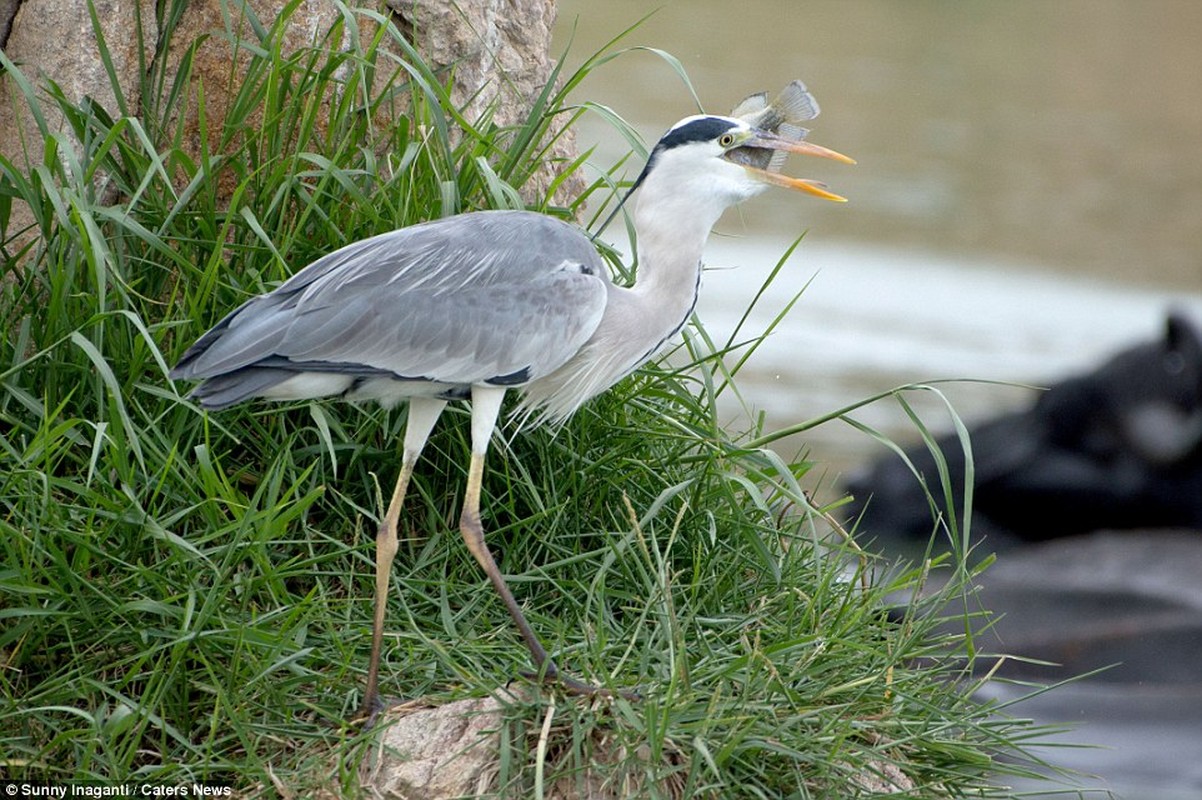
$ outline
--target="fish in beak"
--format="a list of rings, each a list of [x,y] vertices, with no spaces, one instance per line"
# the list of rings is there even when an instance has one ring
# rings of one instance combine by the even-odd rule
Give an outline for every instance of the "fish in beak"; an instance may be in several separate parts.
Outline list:
[[[761,166],[770,162],[775,153],[794,153],[825,158],[848,164],[855,164],[854,159],[822,146],[803,141],[790,141],[767,131],[756,130],[750,139],[725,153],[726,159],[741,166],[755,179],[770,185],[796,190],[824,199],[846,203],[846,198],[827,191],[825,184],[814,180],[790,177]]]
[[[768,184],[796,190],[829,200],[845,202],[846,198],[830,193],[821,182],[790,177],[780,174],[789,152],[827,158],[853,165],[854,160],[832,150],[803,141],[809,132],[802,124],[817,117],[821,111],[817,101],[800,80],[790,82],[769,104],[766,91],[745,97],[732,111],[730,115],[751,124],[755,130],[752,138],[725,154],[727,159],[743,167],[756,179]]]

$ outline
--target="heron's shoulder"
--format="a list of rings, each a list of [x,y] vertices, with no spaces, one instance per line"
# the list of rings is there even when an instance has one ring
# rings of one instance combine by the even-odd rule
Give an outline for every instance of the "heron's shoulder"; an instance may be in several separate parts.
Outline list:
[[[558,218],[532,211],[512,210],[483,210],[470,212],[408,226],[349,245],[344,251],[369,250],[387,254],[428,253],[438,250],[472,256],[484,253],[516,250],[534,255],[545,249],[553,249],[559,252],[574,251],[595,253],[595,248],[586,233],[577,226]]]
[[[528,240],[532,237],[542,237],[562,243],[569,242],[592,247],[588,235],[579,227],[562,219],[533,211],[517,210],[485,210],[462,214],[439,221],[446,224],[449,232],[483,233],[490,238],[506,240]]]
[[[497,261],[510,270],[520,265],[535,273],[559,266],[566,261],[597,267],[602,263],[593,241],[580,227],[558,218],[532,211],[510,210],[488,210],[467,213],[431,223],[428,232],[444,245],[449,258],[470,262]],[[416,244],[423,236],[410,243]]]
[[[453,235],[464,231],[471,232],[502,233],[517,230],[539,230],[561,231],[587,237],[577,226],[551,215],[527,210],[497,210],[470,211],[403,227],[382,235],[403,237],[412,235],[423,236],[440,236]]]
[[[587,273],[602,274],[600,257],[588,236],[579,228],[560,219],[529,211],[490,210],[470,212],[401,228],[348,244],[307,266],[279,288],[285,293],[303,291],[310,295],[333,290],[343,294],[387,284],[399,290],[421,285],[430,288],[473,282],[488,284],[494,281],[512,282],[535,278],[568,262],[588,267]]]

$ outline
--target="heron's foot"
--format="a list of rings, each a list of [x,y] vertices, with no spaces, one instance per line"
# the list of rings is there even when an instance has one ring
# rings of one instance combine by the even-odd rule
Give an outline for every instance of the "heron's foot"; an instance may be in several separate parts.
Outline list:
[[[406,701],[400,698],[384,698],[377,694],[373,697],[365,697],[363,704],[360,708],[348,721],[351,725],[359,726],[365,731],[369,730],[374,726],[382,712],[404,705]]]
[[[563,687],[568,694],[576,696],[591,697],[619,697],[633,702],[641,700],[641,696],[637,691],[629,690],[614,690],[585,682],[560,672],[556,667],[550,664],[543,674],[528,672],[520,673],[523,678],[536,682],[541,681],[548,684],[557,684]]]

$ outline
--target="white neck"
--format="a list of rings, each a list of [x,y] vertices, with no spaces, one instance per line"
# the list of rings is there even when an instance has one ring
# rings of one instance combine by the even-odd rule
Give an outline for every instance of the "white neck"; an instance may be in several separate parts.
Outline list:
[[[725,209],[757,191],[718,175],[698,173],[694,166],[667,158],[652,170],[640,189],[635,214],[639,256],[636,283],[628,289],[610,285],[604,315],[592,338],[575,357],[557,371],[526,386],[525,408],[543,407],[544,418],[561,419],[646,361],[685,324],[695,304],[700,280],[701,258],[709,232]],[[730,168],[742,174],[742,168],[731,164]]]
[[[703,252],[710,231],[727,208],[757,192],[759,187],[732,178],[744,175],[741,167],[714,160],[710,170],[697,170],[694,163],[669,157],[657,163],[640,189],[635,212],[635,224],[638,235],[638,271],[636,284],[630,289],[642,302],[640,331],[648,341],[640,341],[648,347],[677,331],[695,303]]]

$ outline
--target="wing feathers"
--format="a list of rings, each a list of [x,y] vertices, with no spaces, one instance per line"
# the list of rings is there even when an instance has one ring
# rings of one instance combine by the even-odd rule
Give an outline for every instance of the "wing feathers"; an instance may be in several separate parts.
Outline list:
[[[399,230],[350,245],[311,264],[271,293],[251,299],[197,341],[172,373],[173,377],[211,379],[213,400],[224,405],[259,394],[283,365],[328,365],[328,371],[376,376],[384,374],[458,384],[537,377],[557,369],[582,347],[599,324],[609,294],[607,271],[587,237],[568,224],[529,212],[479,212]],[[238,372],[247,377],[245,393],[231,381]]]

